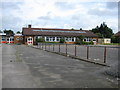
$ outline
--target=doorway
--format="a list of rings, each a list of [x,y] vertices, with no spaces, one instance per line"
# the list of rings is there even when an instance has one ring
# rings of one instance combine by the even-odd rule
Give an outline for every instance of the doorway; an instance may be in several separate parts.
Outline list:
[[[27,40],[27,45],[33,45],[33,38],[32,37],[28,37]]]

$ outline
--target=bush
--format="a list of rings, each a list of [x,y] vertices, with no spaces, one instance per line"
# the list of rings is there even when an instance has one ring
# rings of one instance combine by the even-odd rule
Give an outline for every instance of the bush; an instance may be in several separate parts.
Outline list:
[[[56,44],[60,42],[44,42],[47,43],[53,43],[54,44],[55,43]]]
[[[45,42],[44,38],[40,38],[35,40],[38,42]]]
[[[60,40],[60,43],[64,43],[65,41],[62,37]]]
[[[80,44],[78,45],[82,44],[82,41],[81,40],[77,38],[76,40],[76,44]]]
[[[112,36],[111,38],[111,42],[114,43],[119,43],[119,37]]]
[[[82,44],[84,37],[83,35],[79,35],[81,36],[77,37],[76,42],[76,44]]]
[[[84,42],[83,40],[82,44],[85,45],[92,45],[95,44],[91,41],[92,42]]]

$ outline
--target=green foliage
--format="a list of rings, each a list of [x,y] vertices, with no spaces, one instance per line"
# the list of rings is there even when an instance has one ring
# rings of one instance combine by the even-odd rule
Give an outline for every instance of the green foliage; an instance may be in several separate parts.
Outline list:
[[[15,33],[19,34],[22,32],[18,31]]]
[[[64,37],[63,39],[62,37],[60,40],[60,43],[64,43],[65,41]]]
[[[82,42],[83,45],[91,45],[95,44],[91,41],[92,42]]]
[[[114,43],[119,43],[119,39],[120,41],[119,37],[113,36],[111,38],[111,42]]]
[[[111,38],[113,34],[113,33],[112,29],[108,27],[105,23],[104,21],[100,26],[101,27],[97,26],[95,27],[97,28],[94,28],[93,27],[92,32],[96,33],[99,37],[106,38]]]
[[[56,44],[61,42],[44,42],[47,43],[55,43]]]
[[[70,29],[73,30],[74,30],[74,28]]]
[[[43,38],[37,38],[36,41],[39,42],[45,42],[45,39]]]
[[[77,37],[76,42],[76,44],[82,44],[84,37],[83,35],[79,35],[81,36]]]
[[[13,34],[15,33],[11,30],[6,30],[6,28],[3,32],[7,34]]]
[[[120,43],[105,43],[102,45],[120,45]]]
[[[79,29],[82,30],[82,28]]]

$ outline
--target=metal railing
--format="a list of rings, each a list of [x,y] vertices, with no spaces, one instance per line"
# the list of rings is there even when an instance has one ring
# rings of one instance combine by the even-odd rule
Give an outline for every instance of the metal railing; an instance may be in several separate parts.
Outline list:
[[[114,52],[117,52],[117,49],[118,48],[120,47],[114,47],[101,46],[85,45],[78,45],[68,44],[52,43],[38,43],[37,48],[39,48],[43,50],[54,52],[66,54],[64,55],[69,56],[71,55],[75,57],[77,57],[83,59],[99,62],[103,63],[107,63],[108,61],[107,59],[111,57],[112,55],[111,53],[108,57],[108,49],[115,49],[113,53],[114,54]],[[116,60],[118,56],[116,55],[117,53],[115,54],[116,56]]]

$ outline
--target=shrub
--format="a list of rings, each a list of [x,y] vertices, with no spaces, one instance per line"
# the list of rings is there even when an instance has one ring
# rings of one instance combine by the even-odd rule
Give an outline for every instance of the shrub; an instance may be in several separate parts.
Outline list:
[[[81,36],[77,37],[76,42],[76,44],[82,44],[84,37],[83,35],[79,35]]]
[[[35,40],[38,42],[45,42],[44,38],[39,38]]]
[[[60,43],[64,43],[65,41],[62,37],[60,40]]]
[[[91,41],[92,42],[82,42],[83,45],[91,45],[95,44]]]

